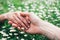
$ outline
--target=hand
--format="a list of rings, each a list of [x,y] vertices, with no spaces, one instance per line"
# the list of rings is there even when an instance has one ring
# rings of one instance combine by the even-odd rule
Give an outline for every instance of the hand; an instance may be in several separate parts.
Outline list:
[[[21,18],[20,12],[9,12],[5,14],[5,18],[10,21],[11,21],[19,26],[16,27],[20,27],[21,26],[25,28],[26,30],[28,26],[29,27],[27,22],[26,21],[22,16]],[[14,25],[13,23],[12,25]],[[23,22],[23,20],[24,20],[24,21]],[[24,26],[24,24],[25,24],[25,25]],[[26,28],[26,26],[27,26],[27,27]]]
[[[29,18],[31,22],[30,26],[31,27],[26,30],[23,31],[26,31],[27,33],[36,34],[36,33],[39,34],[39,33],[42,34],[42,30],[40,28],[40,21],[42,21],[40,18],[33,13],[26,13],[22,12],[21,15],[23,17],[24,17],[28,16],[27,21]],[[19,25],[16,24],[13,26],[17,27]],[[15,24],[11,22],[13,21],[9,21],[11,24]],[[23,21],[24,21],[24,20],[23,19]],[[19,29],[19,28],[18,27],[18,29]],[[21,30],[21,29],[20,28],[20,30]]]
[[[40,18],[33,13],[27,14],[29,13],[21,13],[21,16],[28,16],[31,22],[30,26],[31,27],[27,29],[29,30],[24,30],[28,33],[34,34],[38,33],[36,34],[42,34],[53,40],[57,40],[55,39],[60,40],[60,36],[59,38],[60,34],[59,36],[60,30],[60,28],[46,21],[41,20]]]
[[[46,36],[50,39],[52,40],[56,40],[56,39],[60,40],[60,36],[59,38],[60,34],[59,36],[60,31],[59,33],[60,29],[60,28],[59,28],[52,24],[48,22],[44,21],[40,19],[35,15],[33,13],[31,14],[25,13],[21,13],[21,16],[24,17],[28,16],[28,17],[30,20],[31,21],[30,28],[29,28],[26,30],[25,30],[27,33],[36,34],[36,33],[45,35]],[[10,24],[15,24],[16,28],[17,26],[17,24],[13,23],[11,22],[13,21],[9,21],[12,23]],[[21,29],[20,28],[20,30],[21,30]]]

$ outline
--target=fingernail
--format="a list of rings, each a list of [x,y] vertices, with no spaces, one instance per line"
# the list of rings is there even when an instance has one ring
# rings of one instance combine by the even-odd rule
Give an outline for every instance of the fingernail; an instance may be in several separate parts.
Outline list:
[[[27,22],[30,24],[30,21]]]
[[[27,27],[26,30],[28,29]]]
[[[24,30],[24,28],[20,28],[23,30]]]
[[[30,27],[29,25],[28,28]]]
[[[20,29],[20,27],[17,28]]]

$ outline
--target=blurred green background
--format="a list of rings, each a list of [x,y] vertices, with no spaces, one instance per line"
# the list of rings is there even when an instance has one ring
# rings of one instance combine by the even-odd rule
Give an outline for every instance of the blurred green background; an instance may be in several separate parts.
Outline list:
[[[51,23],[59,27],[60,25],[60,0],[0,0],[0,14],[1,14],[11,11],[18,11],[29,12],[33,12],[42,19]],[[35,34],[34,35],[23,32],[18,30],[19,29],[14,28],[10,25],[9,25],[7,20],[5,21],[3,22],[5,23],[0,23],[0,40],[49,40],[46,36]]]

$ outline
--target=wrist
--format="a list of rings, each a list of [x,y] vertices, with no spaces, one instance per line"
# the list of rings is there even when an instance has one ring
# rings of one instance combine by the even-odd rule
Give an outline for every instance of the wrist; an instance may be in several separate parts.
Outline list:
[[[7,14],[3,14],[1,16],[5,19],[3,20],[7,19]]]
[[[44,33],[46,29],[45,28],[44,21],[40,19],[38,23],[38,28],[39,32],[37,33],[41,34],[45,34]]]
[[[60,33],[59,35],[60,29],[52,24],[45,21],[41,22],[40,23],[40,29],[42,30],[42,34],[46,36],[51,39],[59,39]]]
[[[4,14],[1,14],[0,17],[0,21],[2,21],[6,20],[6,18]]]
[[[37,27],[36,32],[37,30],[37,34],[43,34],[43,30],[39,27],[41,26]]]

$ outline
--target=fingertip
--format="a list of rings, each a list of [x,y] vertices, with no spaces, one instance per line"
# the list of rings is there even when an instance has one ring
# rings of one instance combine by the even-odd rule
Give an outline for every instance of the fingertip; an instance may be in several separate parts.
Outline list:
[[[20,30],[22,29],[20,27],[16,27]]]
[[[22,13],[20,13],[21,16],[26,16]]]
[[[21,30],[24,31],[26,29],[23,27],[21,27]]]
[[[17,25],[13,23],[12,26],[15,27],[19,27]]]
[[[10,24],[14,23],[12,21],[8,21],[9,25]]]
[[[26,21],[27,19],[28,24],[30,24],[30,18],[26,16]]]

